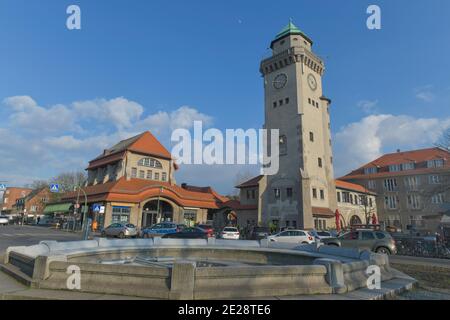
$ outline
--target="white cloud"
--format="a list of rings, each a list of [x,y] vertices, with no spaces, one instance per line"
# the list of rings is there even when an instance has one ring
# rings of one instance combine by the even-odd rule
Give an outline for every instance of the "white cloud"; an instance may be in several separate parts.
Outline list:
[[[373,160],[385,153],[395,151],[396,149],[407,150],[433,146],[436,141],[438,141],[444,131],[450,127],[450,117],[441,119],[433,118],[418,118],[402,115],[397,116],[389,114],[384,114],[380,115],[371,115],[364,118],[357,122],[351,123],[343,127],[335,135],[334,143],[335,167],[335,176],[341,176],[359,167],[364,164]]]
[[[433,86],[431,85],[428,85],[418,88],[415,89],[415,96],[416,98],[425,102],[429,103],[434,101],[436,97],[435,93],[433,91]]]
[[[359,108],[366,113],[371,114],[369,113],[373,113],[377,111],[378,100],[370,101],[372,100],[362,100],[357,103],[358,108]]]

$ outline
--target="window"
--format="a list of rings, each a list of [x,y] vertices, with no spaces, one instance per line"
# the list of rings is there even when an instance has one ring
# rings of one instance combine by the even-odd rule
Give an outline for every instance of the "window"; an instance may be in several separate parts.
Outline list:
[[[314,199],[317,199],[317,190],[318,189],[314,188],[312,190],[312,195]]]
[[[137,176],[137,168],[131,168],[131,176],[132,178],[136,178]]]
[[[151,170],[147,170],[147,179],[152,179],[152,171]]]
[[[287,188],[286,190],[287,198],[291,199],[293,196],[293,189],[291,188]]]
[[[250,190],[247,190],[246,193],[247,199],[250,199]]]
[[[350,193],[348,192],[342,192],[342,202],[346,203],[350,203]]]
[[[129,222],[130,215],[131,209],[130,207],[127,207],[113,206],[112,211],[112,223]]]
[[[274,191],[274,195],[276,200],[280,199],[281,197],[280,189],[279,188],[275,188]]]
[[[322,167],[322,158],[319,157],[318,160],[318,165],[321,169]]]
[[[320,197],[323,201],[325,199],[324,190],[321,189],[320,192]]]
[[[279,100],[279,105],[282,106],[283,104],[283,100]]]
[[[383,239],[387,237],[386,236],[383,232],[377,232],[375,233],[377,238],[379,239]]]
[[[367,231],[363,231],[362,234],[362,240],[374,240],[375,238],[374,234],[371,232]]]
[[[396,191],[398,186],[397,184],[397,180],[395,179],[385,179],[384,182],[384,189],[388,191]]]
[[[144,179],[145,177],[145,171],[143,170],[139,170],[139,177],[140,179]]]
[[[385,208],[388,209],[393,210],[397,209],[398,201],[398,197],[396,196],[386,196],[385,199]]]
[[[154,175],[154,179],[157,180],[159,180],[159,173],[155,173]]]
[[[372,180],[368,180],[367,187],[368,185],[368,189],[375,190],[376,188],[376,181]]]
[[[277,106],[277,102],[275,102],[277,101],[273,102],[273,108],[276,108]]]
[[[252,199],[255,199],[256,197],[256,191],[254,190],[252,190]]]
[[[289,102],[289,98],[285,98],[285,104],[288,104]]]
[[[311,100],[312,99],[308,98],[308,103],[311,104]]]
[[[414,169],[414,163],[412,162],[408,163],[404,163],[400,166],[402,166],[402,170],[410,170]]]
[[[285,135],[281,135],[279,139],[279,149],[280,155],[286,155],[287,153],[287,139]]]
[[[167,173],[163,172],[162,175],[162,181],[166,181],[167,179]]]
[[[377,173],[377,169],[378,171],[377,167],[367,167],[369,168],[364,168],[364,174],[373,174]]]
[[[310,141],[313,142],[314,142],[314,133],[312,132],[309,133]]]
[[[442,159],[434,159],[436,160],[431,160],[427,161],[427,167],[430,168],[434,168],[443,167],[444,163],[444,160]]]
[[[341,202],[341,193],[339,192],[337,192],[337,201],[340,202]]]
[[[401,166],[398,164],[394,165],[389,165],[389,171],[392,172],[396,172],[401,171]]]
[[[414,176],[410,177],[406,177],[404,181],[405,183],[405,187],[409,190],[417,190],[419,184],[419,180],[418,177]]]
[[[353,204],[353,194],[350,194],[350,203]]]
[[[430,184],[437,184],[441,183],[441,180],[439,175],[431,175],[428,177],[429,183]]]
[[[373,207],[373,199],[371,198],[369,198],[369,206],[372,207]]]
[[[149,167],[162,168],[162,164],[157,160],[149,158],[143,158],[138,161],[138,165],[141,166]]]
[[[444,203],[444,194],[442,193],[438,193],[440,194],[436,194],[432,196],[431,201],[434,204],[440,204]]]

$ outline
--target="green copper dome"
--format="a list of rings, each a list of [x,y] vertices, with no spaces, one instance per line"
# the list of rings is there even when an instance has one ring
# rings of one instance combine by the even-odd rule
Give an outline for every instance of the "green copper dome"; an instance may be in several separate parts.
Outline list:
[[[293,24],[292,20],[290,20],[288,25],[285,26],[276,36],[272,43],[276,41],[289,35],[296,35],[294,34],[300,35],[302,36],[312,44],[313,42],[309,37],[296,26]]]

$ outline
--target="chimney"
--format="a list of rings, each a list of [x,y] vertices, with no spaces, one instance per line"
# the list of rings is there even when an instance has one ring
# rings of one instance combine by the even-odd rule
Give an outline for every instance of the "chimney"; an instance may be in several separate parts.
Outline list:
[[[397,149],[397,153],[400,153],[402,151],[399,149]]]
[[[187,185],[187,183],[182,183],[181,186],[183,189],[186,189]]]

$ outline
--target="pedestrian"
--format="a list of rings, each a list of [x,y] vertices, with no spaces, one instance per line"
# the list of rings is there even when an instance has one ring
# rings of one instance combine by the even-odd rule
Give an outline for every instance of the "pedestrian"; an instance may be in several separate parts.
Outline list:
[[[40,220],[41,219],[39,215],[37,218],[37,223],[39,226]]]

